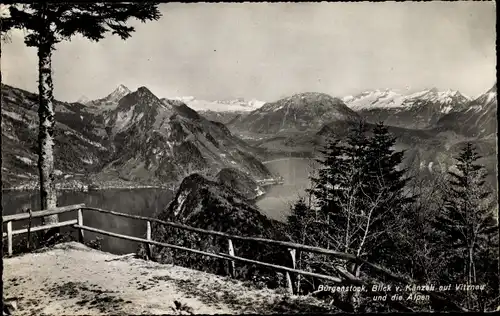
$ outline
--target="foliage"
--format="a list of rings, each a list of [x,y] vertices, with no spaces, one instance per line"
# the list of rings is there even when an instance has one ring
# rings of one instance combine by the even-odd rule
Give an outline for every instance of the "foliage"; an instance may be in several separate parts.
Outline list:
[[[323,241],[323,246],[350,253],[370,259],[381,261],[388,254],[381,253],[378,249],[390,246],[393,242],[395,230],[399,224],[397,218],[411,202],[415,199],[404,190],[409,179],[405,176],[406,170],[400,167],[405,153],[394,150],[395,138],[390,135],[386,127],[382,124],[376,125],[371,136],[368,138],[365,123],[361,123],[352,129],[345,140],[335,139],[330,141],[323,152],[325,159],[319,161],[322,165],[317,177],[312,179],[314,186],[312,192],[326,228],[329,233]]]
[[[92,249],[101,250],[102,246],[101,242],[103,239],[102,237],[96,236],[96,238],[92,240],[86,241],[85,240],[85,245]]]
[[[108,33],[115,34],[124,39],[129,38],[135,29],[124,24],[131,18],[135,18],[143,22],[159,19],[160,13],[155,3],[138,4],[130,3],[86,3],[82,4],[74,3],[51,3],[42,2],[30,4],[15,4],[9,5],[9,14],[1,19],[1,27],[2,39],[6,38],[8,32],[14,29],[20,29],[25,31],[25,45],[38,48],[38,74],[39,104],[38,108],[39,124],[38,150],[39,158],[38,164],[40,179],[40,187],[41,205],[43,209],[57,207],[57,198],[54,180],[55,171],[54,158],[54,135],[55,119],[51,59],[55,44],[67,40],[78,34],[93,41],[99,41]],[[51,215],[43,219],[49,223],[58,221],[57,215]]]
[[[142,22],[159,19],[160,15],[156,3],[92,3],[41,3],[9,5],[10,16],[2,19],[2,32],[7,32],[13,29],[23,29],[28,32],[25,38],[26,45],[32,47],[39,47],[43,45],[49,45],[52,49],[54,44],[67,40],[78,34],[93,41],[99,41],[108,33],[119,36],[123,39],[128,39],[135,30],[135,27],[124,25],[131,18],[136,18]]]
[[[344,138],[330,139],[322,151],[324,159],[319,159],[320,167],[311,178],[312,187],[308,191],[315,198],[309,205],[302,199],[295,204],[288,219],[288,238],[293,241],[349,253],[381,266],[417,284],[486,284],[484,292],[454,292],[442,300],[431,300],[427,306],[415,306],[406,302],[407,307],[432,310],[450,310],[446,301],[456,303],[472,310],[490,310],[495,307],[494,298],[498,296],[498,247],[497,222],[492,215],[496,202],[486,184],[486,173],[483,166],[476,163],[479,157],[471,144],[467,145],[457,159],[456,171],[451,171],[448,177],[434,176],[430,178],[417,175],[409,176],[409,171],[401,167],[405,152],[394,150],[396,140],[382,123],[376,125],[369,136],[364,124],[360,123]],[[352,264],[326,256],[313,254],[299,254],[297,262],[299,269],[339,276],[337,269],[342,266],[351,274],[362,279],[380,282],[385,281],[361,265]],[[387,311],[390,306],[381,306],[355,294],[337,295],[335,300],[343,311]],[[323,281],[306,277],[296,283],[302,294],[314,292]]]
[[[497,227],[498,223],[494,216],[496,200],[492,197],[492,192],[486,183],[486,173],[484,167],[476,162],[480,157],[471,143],[467,143],[457,158],[456,170],[448,172],[447,186],[443,189],[443,208],[433,221],[433,226],[435,230],[435,238],[440,241],[438,245],[447,266],[439,275],[440,281],[451,283],[474,284],[487,284],[486,295],[475,292],[465,294],[461,297],[460,292],[456,295],[465,301],[468,308],[478,310],[484,310],[488,308],[488,303],[484,298],[489,295],[498,296],[498,231]]]
[[[410,178],[406,176],[407,170],[400,168],[405,153],[394,150],[395,138],[390,135],[386,127],[381,123],[375,126],[369,137],[366,123],[362,121],[351,129],[345,138],[331,138],[321,152],[324,158],[316,160],[321,166],[311,178],[312,187],[308,191],[314,198],[308,207],[302,200],[297,202],[288,220],[289,238],[307,244],[352,254],[374,263],[391,263],[399,230],[401,224],[400,217],[415,199],[405,188]],[[323,255],[300,253],[297,264],[303,269],[329,275],[339,275],[338,269],[341,268],[359,278],[363,273],[361,265],[346,262]],[[356,307],[361,309],[360,298],[352,293],[345,295],[342,299],[346,304],[340,308],[347,311],[354,311]],[[314,291],[322,281],[305,278],[302,283],[297,280],[297,285],[303,292]]]

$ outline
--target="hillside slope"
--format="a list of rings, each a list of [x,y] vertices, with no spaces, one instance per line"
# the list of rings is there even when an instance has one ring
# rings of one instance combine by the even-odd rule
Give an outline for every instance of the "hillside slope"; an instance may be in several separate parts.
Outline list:
[[[474,100],[465,108],[459,111],[451,112],[440,119],[436,124],[437,128],[441,130],[448,130],[456,132],[465,136],[474,137],[481,137],[485,138],[489,137],[496,138],[497,126],[497,89],[496,84],[493,87]]]
[[[296,297],[289,297],[272,290],[264,289],[260,290],[233,279],[177,266],[165,265],[133,258],[124,258],[92,249],[74,242],[57,245],[51,249],[36,253],[31,253],[11,258],[4,258],[4,273],[3,277],[5,298],[16,301],[18,308],[15,315],[97,315],[182,314],[226,314],[302,312],[310,311],[325,312],[329,310],[316,300]],[[182,308],[177,308],[175,302],[181,303]]]
[[[65,175],[70,177],[80,173],[97,172],[111,157],[110,143],[105,128],[104,120],[98,115],[89,112],[84,105],[77,103],[60,102],[56,100],[54,102],[56,123],[55,128],[55,158],[56,178]],[[35,179],[37,175],[38,121],[38,95],[19,89],[2,84],[2,156],[3,160],[2,171],[2,178],[4,182],[4,187],[8,187],[30,179]]]
[[[225,125],[229,124],[234,120],[239,118],[240,116],[248,114],[247,112],[239,111],[224,111],[202,110],[198,110],[197,112],[202,116],[211,121],[219,122],[225,124]]]
[[[192,174],[183,180],[174,198],[169,206],[154,216],[162,221],[170,221],[208,230],[218,231],[240,236],[259,237],[278,240],[286,239],[284,233],[284,224],[266,217],[259,210],[245,195],[229,187],[196,174]],[[200,236],[200,234],[181,230],[153,223],[152,228],[152,236],[156,240],[168,243],[173,243],[187,247],[218,253],[227,253],[227,240],[209,235]],[[217,258],[202,257],[175,251],[167,251],[163,249],[155,249],[155,258],[160,262],[173,263],[218,274],[227,275],[229,267],[225,261]],[[234,251],[243,257],[287,266],[291,264],[285,249],[273,246],[243,241],[234,241]],[[245,266],[238,270],[238,277],[248,280],[258,276],[264,277],[270,282],[267,286],[276,286],[277,275],[275,271],[255,266],[251,267]],[[255,251],[257,246],[259,251]]]
[[[480,138],[474,137],[467,137],[448,130],[441,130],[437,128],[421,130],[392,126],[388,126],[389,132],[396,137],[396,150],[405,150],[405,165],[413,170],[411,172],[436,173],[447,171],[456,163],[455,158],[467,141],[477,145],[479,153],[482,157],[479,162],[485,165],[489,174],[488,180],[495,188],[497,171],[496,158],[496,145],[497,139],[493,137]],[[252,141],[252,145],[261,149],[261,157],[268,160],[289,157],[314,157],[329,138],[333,137],[343,139],[354,125],[350,122],[333,122],[324,126],[317,132],[307,132],[283,134]],[[373,128],[375,124],[367,124],[369,131]]]
[[[83,104],[54,101],[56,115],[55,144],[56,182],[63,182],[73,179],[81,185],[88,183],[103,185],[111,183],[126,183],[130,185],[163,185],[178,181],[194,171],[203,171],[214,175],[223,168],[235,168],[250,175],[255,179],[271,178],[269,171],[255,156],[255,149],[234,135],[222,123],[209,121],[180,101],[159,99],[144,86],[132,92],[124,86],[120,86],[105,98]],[[37,175],[38,95],[2,84],[2,153],[3,163],[2,176],[4,187],[36,186]]]
[[[253,156],[253,149],[243,141],[232,135],[223,124],[209,121],[180,101],[161,100],[144,87],[140,87],[137,91],[130,93],[121,99],[116,109],[110,112],[105,119],[110,136],[114,141],[115,150],[118,154],[113,162],[106,167],[105,171],[113,170],[118,173],[120,177],[136,181],[157,181],[164,182],[180,180],[185,176],[193,172],[204,170],[213,174],[226,167],[234,167],[246,172],[257,179],[270,177],[270,173],[264,165]]]
[[[274,134],[282,132],[317,130],[324,124],[335,121],[355,120],[359,118],[357,114],[346,106],[342,100],[335,98],[323,93],[318,93],[308,92],[298,94],[273,102],[266,103],[258,109],[240,117],[232,121],[229,125],[230,128],[239,131],[264,134]]]
[[[218,183],[219,183],[239,193],[249,200],[253,200],[265,193],[263,188],[254,180],[248,175],[235,168],[224,168],[215,177]]]

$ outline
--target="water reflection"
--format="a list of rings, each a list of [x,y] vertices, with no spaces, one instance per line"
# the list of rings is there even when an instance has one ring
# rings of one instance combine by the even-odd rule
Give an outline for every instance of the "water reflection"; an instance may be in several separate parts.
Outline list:
[[[134,189],[132,190],[107,190],[87,192],[60,192],[58,198],[58,205],[62,206],[83,203],[88,206],[125,213],[152,217],[154,213],[165,208],[171,200],[173,195],[171,191],[156,189]],[[144,237],[146,230],[146,222],[85,210],[83,216],[84,225],[117,233],[138,237]],[[40,210],[40,200],[38,192],[2,192],[4,215],[19,213],[29,207],[33,210]],[[111,237],[104,236],[90,232],[85,232],[85,240],[91,240],[99,236],[103,238],[101,242],[103,251],[119,254],[134,252],[137,247],[137,243]],[[60,221],[76,219],[76,212],[71,212],[60,215]],[[27,221],[14,223],[13,228],[18,229],[27,224]],[[33,222],[32,226],[40,224],[40,220]]]

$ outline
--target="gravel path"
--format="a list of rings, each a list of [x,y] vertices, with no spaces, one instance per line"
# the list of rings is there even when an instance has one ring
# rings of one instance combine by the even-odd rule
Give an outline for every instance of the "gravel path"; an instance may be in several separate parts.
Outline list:
[[[85,315],[108,314],[118,315],[141,314],[217,314],[264,313],[310,311],[324,312],[323,307],[319,307],[318,302],[281,294],[268,289],[260,290],[232,279],[177,266],[160,264],[130,257],[124,258],[92,249],[75,242],[71,242],[58,245],[48,250],[4,259],[4,292],[7,299],[15,299],[17,303],[16,315]]]

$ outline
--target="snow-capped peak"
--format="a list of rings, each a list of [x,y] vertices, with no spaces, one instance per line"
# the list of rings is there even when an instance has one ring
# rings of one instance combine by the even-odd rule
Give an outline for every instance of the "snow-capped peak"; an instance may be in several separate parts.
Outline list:
[[[193,96],[184,96],[182,97],[174,97],[168,99],[178,100],[183,102],[191,108],[197,111],[206,111],[208,110],[218,112],[240,112],[245,111],[249,112],[259,108],[267,102],[254,99],[247,101],[243,98],[234,99],[226,100],[206,100],[198,99]]]
[[[87,96],[83,95],[76,101],[78,103],[85,104],[89,102],[90,100]]]
[[[184,102],[188,102],[196,100],[194,96],[182,96],[180,97],[173,97],[168,99],[171,99],[176,100]]]
[[[489,92],[487,93],[494,92],[492,93],[497,93],[497,86],[496,81],[495,83],[491,89],[487,91]]]
[[[443,104],[448,105],[460,103],[461,104],[471,101],[470,98],[462,94],[458,91],[449,89],[445,91],[440,91],[435,88],[423,91],[412,94],[406,97],[406,100],[410,100],[417,99],[430,102]]]
[[[433,103],[440,104],[442,108],[441,111],[444,113],[450,112],[454,106],[461,106],[471,101],[469,97],[465,96],[458,91],[449,89],[445,91],[439,91],[436,87],[405,95],[395,91],[388,89],[383,90],[379,89],[363,92],[355,96],[347,96],[342,99],[352,110],[360,110],[378,108],[386,108],[399,109],[408,108],[425,103]]]
[[[389,89],[375,89],[377,90],[365,91],[355,96],[351,95],[342,98],[342,101],[352,109],[355,110],[359,110],[367,108],[378,107],[394,108],[401,107],[404,100],[404,96],[397,92]]]
[[[496,90],[495,92],[488,92],[486,95],[486,99],[484,103],[487,104],[491,102],[492,102],[492,100],[496,99],[497,95],[497,94]]]
[[[265,101],[261,101],[254,99],[253,99],[248,102],[248,105],[254,109],[260,108],[261,107],[266,103]]]
[[[496,103],[497,97],[496,82],[495,85],[490,89],[476,98],[473,103],[475,105],[471,108],[478,108],[478,109],[488,105],[494,102]]]
[[[113,92],[106,97],[106,100],[112,102],[117,102],[126,95],[130,93],[132,91],[122,84],[120,84]]]
[[[122,84],[120,84],[115,90],[115,92],[120,93],[129,93],[132,91],[127,88],[127,87]]]

